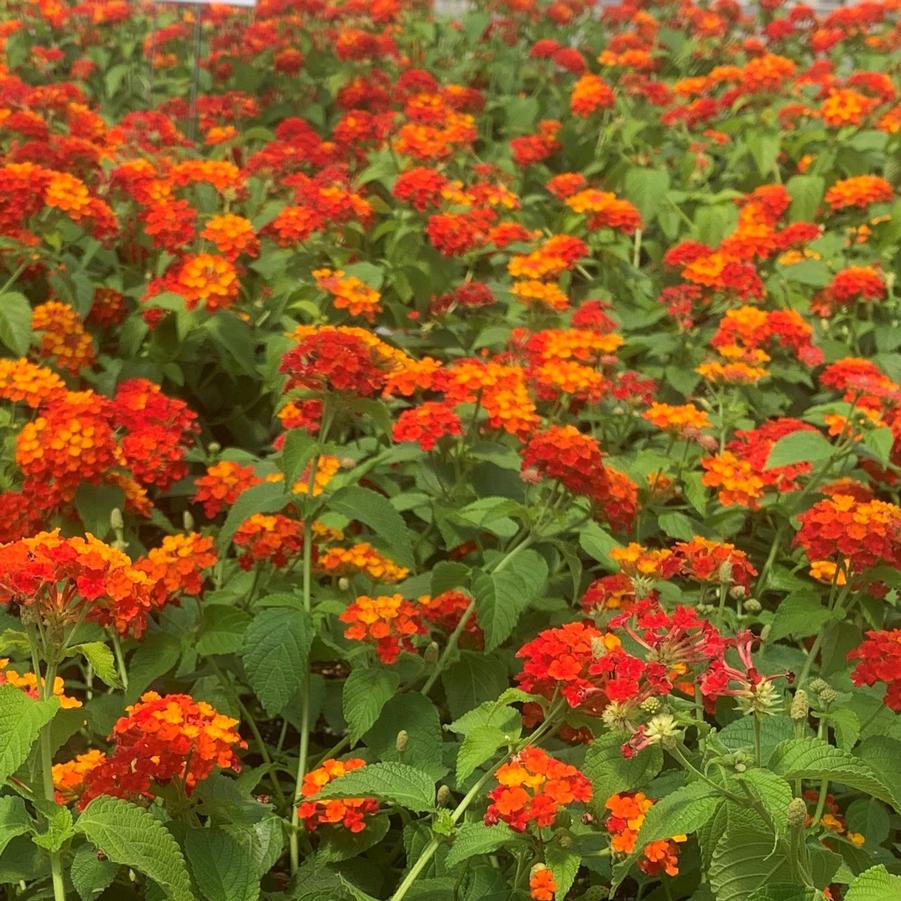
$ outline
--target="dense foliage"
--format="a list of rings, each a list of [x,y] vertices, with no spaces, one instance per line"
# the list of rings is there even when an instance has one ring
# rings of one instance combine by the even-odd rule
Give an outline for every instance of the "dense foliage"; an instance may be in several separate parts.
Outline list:
[[[0,428],[4,445],[0,510],[0,881],[8,898],[460,901],[642,899],[646,901],[881,901],[900,897],[901,757],[901,315],[896,282],[901,244],[901,21],[898,0],[859,3],[825,15],[770,0],[749,13],[730,0],[628,3],[596,10],[587,0],[491,0],[451,22],[412,0],[262,0],[255,10],[133,4],[117,0],[4,3],[0,81],[0,344]]]

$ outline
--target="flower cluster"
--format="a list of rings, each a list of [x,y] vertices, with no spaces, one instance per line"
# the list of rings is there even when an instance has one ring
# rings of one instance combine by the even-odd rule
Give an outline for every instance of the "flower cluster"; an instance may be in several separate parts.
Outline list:
[[[884,702],[889,708],[897,712],[901,711],[901,629],[894,630],[868,631],[864,642],[848,654],[848,660],[858,661],[851,677],[856,685],[872,685],[882,681],[886,686]]]
[[[488,793],[490,803],[483,820],[490,825],[503,821],[516,831],[523,832],[531,825],[540,828],[552,826],[562,808],[576,803],[587,804],[592,799],[592,785],[588,778],[572,765],[562,763],[536,747],[527,747],[496,770],[495,778],[500,785]]]
[[[344,633],[346,638],[373,644],[379,659],[386,664],[394,664],[403,651],[414,651],[414,636],[426,634],[427,630],[421,620],[421,612],[415,604],[405,599],[399,594],[371,597],[361,594],[338,618],[348,626]]]
[[[301,796],[305,799],[298,806],[299,817],[308,831],[312,832],[325,825],[340,825],[352,833],[362,832],[366,826],[366,818],[375,814],[378,810],[378,802],[372,798],[344,798],[325,801],[311,800],[332,781],[365,766],[366,762],[359,758],[350,758],[344,761],[331,758],[324,761],[321,766],[305,774],[301,789]]]
[[[606,829],[611,835],[611,847],[616,854],[627,855],[633,853],[638,835],[647,812],[656,803],[641,792],[626,792],[611,796],[605,802],[605,808],[611,812],[605,822]],[[656,876],[664,873],[670,876],[678,875],[679,844],[687,841],[687,835],[676,835],[668,839],[655,841],[642,848],[639,864],[642,871],[651,876]]]

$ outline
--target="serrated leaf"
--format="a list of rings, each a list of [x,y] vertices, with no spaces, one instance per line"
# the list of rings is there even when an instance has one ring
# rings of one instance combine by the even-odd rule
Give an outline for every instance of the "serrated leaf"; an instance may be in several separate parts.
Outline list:
[[[439,713],[431,700],[419,693],[398,694],[388,701],[381,712],[377,721],[363,738],[371,756],[383,761],[394,761],[412,766],[426,773],[436,780],[442,777],[447,771],[443,753],[443,735]],[[403,751],[396,750],[397,736],[400,730],[407,731],[407,742]]]
[[[791,222],[804,221],[812,221],[815,217],[824,193],[825,182],[822,177],[814,175],[795,175],[787,181],[786,187],[792,199],[789,215]]]
[[[251,620],[249,614],[241,609],[220,604],[209,604],[204,607],[200,632],[197,638],[196,647],[198,653],[205,656],[237,653],[242,647],[245,631]]]
[[[660,514],[657,521],[660,529],[668,536],[672,538],[684,541],[689,541],[697,534],[697,530],[690,519],[684,514],[677,511],[675,512],[668,512]]]
[[[245,632],[241,655],[250,684],[269,716],[277,716],[295,695],[306,673],[310,647],[315,631],[310,617],[305,611],[284,607],[274,607],[261,610],[253,619]]]
[[[845,813],[845,819],[848,833],[856,833],[864,836],[866,845],[871,846],[882,844],[890,834],[891,828],[891,818],[885,806],[881,803],[871,798],[858,798],[850,803]]]
[[[286,486],[292,486],[297,482],[306,466],[316,454],[319,443],[310,433],[300,429],[292,429],[286,433],[280,460],[280,466],[285,476],[285,482]]]
[[[260,888],[255,862],[246,849],[229,834],[219,828],[188,830],[184,842],[185,852],[196,884],[207,901],[255,901],[259,898]]]
[[[42,728],[51,720],[59,708],[59,702],[55,697],[44,701],[34,700],[18,688],[4,684],[0,686],[0,783],[5,782],[25,761]]]
[[[103,893],[116,877],[120,865],[109,860],[99,858],[95,849],[88,844],[84,844],[76,850],[70,869],[70,877],[74,887],[82,901],[91,901]]]
[[[506,664],[499,658],[482,652],[464,651],[460,655],[460,659],[442,673],[441,679],[451,716],[455,718],[484,702],[497,697],[508,685],[508,670]]]
[[[32,309],[27,298],[19,292],[8,292],[0,296],[0,342],[17,356],[25,356],[30,348],[32,337]]]
[[[411,568],[415,565],[413,554],[412,534],[401,516],[391,505],[387,498],[369,489],[356,486],[351,486],[337,492],[330,501],[328,509],[365,524],[386,543],[398,563]]]
[[[350,727],[349,739],[352,745],[376,722],[384,706],[396,692],[399,684],[399,677],[394,671],[385,669],[365,669],[361,668],[352,671],[345,681],[342,692],[342,707],[344,717]]]
[[[879,865],[871,868],[860,874],[848,888],[844,896],[844,901],[885,901],[889,899],[901,897],[901,877],[889,873],[884,865]]]
[[[804,779],[828,779],[862,791],[890,804],[897,810],[899,806],[894,791],[873,768],[860,759],[817,738],[802,738],[783,741],[775,750],[769,762],[770,768],[787,780]]]
[[[254,863],[258,877],[262,878],[275,864],[281,855],[284,845],[282,821],[277,816],[271,816],[252,824],[249,828],[228,824],[222,827],[233,839],[246,848]]]
[[[557,844],[548,844],[545,849],[545,862],[553,875],[556,886],[555,897],[563,898],[567,896],[574,882],[581,863],[581,856]]]
[[[469,567],[464,564],[452,561],[441,561],[435,565],[432,571],[430,589],[433,596],[457,588],[465,588],[468,584],[470,573]]]
[[[708,879],[718,901],[745,901],[752,892],[763,885],[792,883],[791,867],[784,854],[779,850],[773,850],[773,835],[762,828],[762,822],[760,830],[744,826],[729,827],[719,840],[713,853],[708,873]]]
[[[47,819],[47,826],[46,830],[33,836],[34,843],[39,847],[51,852],[60,850],[64,844],[72,838],[75,833],[71,811],[65,806],[55,806],[51,811]]]
[[[451,868],[473,856],[490,853],[506,843],[517,841],[517,835],[503,821],[491,826],[478,821],[463,824],[457,831],[445,862],[446,866]]]
[[[860,736],[861,728],[860,722],[854,711],[848,708],[837,708],[829,713],[828,721],[835,733],[836,743],[841,750],[850,751],[854,746]]]
[[[650,782],[661,770],[663,763],[663,755],[659,746],[652,746],[629,758],[624,757],[621,750],[624,738],[610,734],[597,737],[587,750],[582,770],[591,781],[594,789],[593,803],[602,806],[607,799],[617,793],[642,787]]]
[[[832,613],[823,605],[819,595],[814,592],[795,592],[780,602],[776,610],[770,633],[770,640],[775,641],[790,635],[801,638],[816,634],[832,617]]]
[[[800,430],[788,434],[776,441],[771,449],[764,467],[765,470],[803,463],[810,463],[814,464],[824,461],[833,455],[835,448],[821,433],[816,431]]]
[[[463,783],[468,776],[477,768],[495,756],[498,749],[508,744],[508,736],[505,731],[495,726],[486,725],[473,728],[464,738],[457,755],[456,777],[458,785]]]
[[[617,564],[609,557],[609,551],[621,546],[614,538],[596,523],[589,522],[579,530],[579,543],[583,552],[593,559],[603,564],[613,570],[617,570]]]
[[[624,196],[637,207],[644,223],[650,222],[656,214],[665,199],[670,186],[670,176],[666,169],[650,169],[635,167],[626,172],[624,187]]]
[[[760,804],[766,813],[769,826],[773,829],[774,835],[783,835],[787,833],[788,827],[787,819],[788,807],[793,797],[792,789],[786,781],[768,770],[753,768],[737,776],[738,780]]]
[[[479,572],[474,575],[472,582],[479,624],[485,635],[485,651],[492,651],[509,637],[516,625],[520,616],[543,586],[536,583],[511,567],[500,572],[489,573]]]
[[[793,736],[795,727],[788,716],[768,716],[760,719],[760,739],[762,762],[766,763],[774,750],[781,742]],[[731,752],[753,749],[755,744],[755,729],[753,717],[743,717],[730,723],[719,732],[718,737],[720,741]]]
[[[113,653],[103,642],[96,641],[81,644],[70,647],[67,651],[81,654],[91,666],[95,674],[107,685],[114,688],[120,687],[121,685]]]
[[[433,780],[425,773],[413,767],[393,762],[370,764],[332,781],[315,797],[322,800],[355,797],[369,797],[417,812],[424,812],[434,809],[435,790]]]
[[[112,862],[128,866],[152,879],[172,901],[195,901],[185,860],[173,836],[149,811],[125,800],[102,795],[90,802],[76,822],[76,830],[82,834]]]

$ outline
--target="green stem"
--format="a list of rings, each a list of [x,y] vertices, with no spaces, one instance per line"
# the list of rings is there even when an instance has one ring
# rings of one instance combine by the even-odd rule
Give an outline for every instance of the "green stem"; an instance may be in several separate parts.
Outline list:
[[[118,635],[113,631],[110,632],[111,637],[120,680],[122,684],[123,690],[128,691],[128,675],[123,653]]]
[[[298,804],[308,763],[311,724],[311,690],[309,665],[302,675],[302,707],[298,761],[294,792],[292,797],[291,828],[289,840],[290,875],[295,875],[299,867],[299,819]],[[303,608],[308,618],[312,611],[312,540],[314,487],[319,458],[324,449],[331,422],[331,417],[327,407],[323,412],[319,445],[311,462],[307,485],[307,495],[308,507],[304,512],[303,529],[303,567],[302,578]]]
[[[797,680],[798,687],[803,687],[809,675],[814,662],[819,652],[825,637],[826,631],[824,627],[816,635],[814,642],[809,651],[800,675]],[[834,619],[836,615],[842,611],[845,600],[849,594],[851,585],[850,580],[850,576],[848,576],[848,582],[842,591],[837,597],[834,603],[829,605]]]

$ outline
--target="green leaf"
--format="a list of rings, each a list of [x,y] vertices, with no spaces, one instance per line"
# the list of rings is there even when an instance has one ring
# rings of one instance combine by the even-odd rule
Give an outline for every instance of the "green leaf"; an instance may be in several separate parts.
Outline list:
[[[391,505],[387,498],[369,489],[356,486],[351,486],[337,492],[330,501],[329,508],[332,512],[340,513],[352,519],[363,523],[379,536],[392,551],[396,561],[411,569],[415,564],[413,553],[412,535],[401,516]]]
[[[436,780],[447,773],[443,752],[443,735],[440,717],[435,705],[426,697],[419,693],[398,694],[389,700],[382,710],[377,721],[363,738],[371,756],[383,761],[393,761],[406,764],[417,768]],[[407,731],[407,743],[403,751],[397,751],[397,735],[400,730]]]
[[[255,342],[252,324],[246,323],[229,311],[220,310],[204,321],[204,327],[214,339],[214,343],[222,358],[224,363],[234,362],[237,372],[254,378],[258,377],[255,355]]]
[[[387,762],[367,765],[351,772],[331,782],[315,797],[322,800],[355,797],[370,797],[416,812],[425,812],[434,809],[435,787],[431,777],[417,768],[394,762]]]
[[[801,638],[816,634],[823,626],[832,619],[832,614],[822,603],[820,595],[815,592],[800,591],[789,595],[783,600],[779,602],[770,631],[769,639],[775,641],[788,636]]]
[[[103,539],[112,531],[111,520],[111,514],[114,509],[122,509],[125,502],[125,495],[121,488],[111,485],[94,485],[87,482],[82,482],[77,489],[75,497],[75,505],[85,531]]]
[[[197,638],[196,647],[198,653],[204,656],[236,653],[240,651],[247,626],[251,621],[251,617],[242,609],[221,604],[206,604],[203,609],[201,630]]]
[[[34,700],[18,688],[4,684],[0,686],[0,783],[5,782],[8,777],[17,771],[25,761],[42,728],[51,720],[59,708],[59,702],[55,697],[44,701]]]
[[[499,748],[507,745],[511,736],[499,727],[490,725],[484,725],[475,728],[468,732],[463,741],[458,752],[456,774],[457,782],[460,786],[472,772],[490,759],[494,758]]]
[[[894,442],[894,436],[892,430],[886,426],[881,428],[870,429],[865,432],[863,438],[863,444],[873,455],[881,466],[887,466],[890,462],[892,450]]]
[[[875,846],[883,843],[889,835],[891,830],[891,818],[884,805],[872,798],[856,798],[848,807],[845,813],[846,826],[849,833],[856,833],[864,836],[866,845]]]
[[[793,798],[792,789],[786,781],[768,770],[756,767],[736,776],[738,780],[760,804],[766,813],[768,824],[776,835],[785,835],[788,830],[787,816],[789,804]]]
[[[844,901],[885,901],[889,899],[901,897],[901,876],[889,874],[884,864],[871,868],[860,874],[848,888],[844,896]]]
[[[901,809],[893,789],[884,781],[883,777],[864,761],[817,738],[810,737],[783,741],[775,750],[769,764],[771,769],[789,781],[797,779],[808,779],[815,780],[826,779],[860,790],[893,806],[896,810]]]
[[[697,530],[690,519],[684,513],[677,512],[668,512],[660,514],[657,521],[660,528],[666,535],[672,538],[685,541],[689,541],[697,534]]]
[[[485,650],[491,651],[505,641],[511,634],[521,614],[527,607],[531,599],[530,587],[522,577],[511,571],[504,571],[499,573],[490,574],[481,572],[476,573],[473,578],[473,591],[476,602],[478,622],[485,635]]]
[[[496,698],[508,686],[508,669],[505,663],[496,656],[488,655],[482,652],[462,651],[458,661],[443,672],[441,678],[451,716],[456,718],[486,701]]]
[[[252,515],[258,513],[272,514],[281,511],[290,501],[283,483],[266,482],[252,487],[242,493],[231,507],[217,538],[217,546],[221,554],[226,550],[236,530]]]
[[[32,822],[26,810],[22,799],[15,796],[2,796],[0,800],[0,852],[1,854],[11,840],[30,831],[32,827]]]
[[[453,589],[464,588],[468,585],[471,570],[464,564],[451,561],[441,561],[433,568],[431,576],[431,594],[434,596]]]
[[[648,169],[636,167],[629,170],[626,175],[624,185],[624,196],[637,207],[645,224],[651,221],[656,215],[665,199],[670,187],[670,176],[666,169]]]
[[[683,834],[687,835],[695,832],[710,819],[723,799],[721,794],[705,783],[695,782],[686,785],[663,797],[647,811],[636,841],[635,857],[644,846],[652,842]]]
[[[825,184],[823,177],[813,175],[795,175],[786,182],[786,187],[792,199],[789,215],[790,221],[813,221],[824,194]]]
[[[260,886],[254,860],[242,846],[229,834],[221,829],[207,828],[203,829],[193,829],[187,832],[184,843],[186,856],[196,884],[207,901],[255,901],[259,898]]]
[[[0,342],[17,356],[25,356],[30,348],[32,337],[32,310],[28,299],[19,292],[8,292],[0,296]]]
[[[837,708],[828,714],[827,721],[834,730],[838,747],[843,750],[850,751],[857,742],[861,731],[860,721],[854,711],[848,708]]]
[[[76,830],[81,833],[112,862],[130,867],[152,879],[172,901],[195,901],[185,861],[176,841],[168,831],[149,811],[130,802],[102,795],[89,803],[76,823]]]
[[[275,864],[281,855],[284,845],[284,837],[281,818],[270,816],[247,828],[231,824],[221,827],[237,842],[246,848],[254,863],[258,877],[262,878]]]
[[[802,463],[810,463],[814,464],[824,461],[833,455],[835,448],[820,432],[803,430],[793,432],[779,439],[770,450],[764,469],[770,469]]]
[[[306,467],[316,454],[319,445],[317,440],[306,431],[299,429],[293,429],[286,433],[280,461],[280,466],[285,476],[285,484],[292,487],[300,477]]]
[[[762,761],[766,763],[778,744],[794,735],[794,725],[788,716],[767,716],[760,720],[760,741]],[[730,723],[719,732],[718,737],[721,743],[731,752],[753,749],[755,745],[755,731],[753,717],[743,717]]]
[[[447,867],[451,868],[472,857],[478,855],[491,853],[504,844],[517,841],[517,835],[505,823],[500,822],[492,826],[487,826],[483,822],[478,821],[464,824],[458,829],[445,862]]]
[[[75,645],[67,649],[67,653],[79,653],[87,660],[96,675],[108,686],[117,688],[121,685],[113,653],[104,642],[96,641]]]
[[[593,803],[602,806],[609,797],[620,792],[631,790],[645,786],[660,772],[663,762],[663,755],[659,746],[651,746],[631,758],[624,758],[621,749],[624,739],[620,736],[607,734],[596,738],[587,750],[582,770],[592,783],[594,791]]]
[[[579,531],[579,544],[584,553],[593,559],[603,564],[611,570],[617,570],[617,564],[610,558],[609,553],[613,548],[621,547],[619,543],[595,522],[589,522]]]
[[[556,884],[555,897],[566,898],[574,882],[581,863],[581,856],[557,844],[550,844],[545,847],[545,862],[552,873]]]
[[[342,693],[342,707],[344,717],[350,728],[349,739],[352,745],[376,722],[383,707],[394,696],[399,684],[399,677],[393,670],[360,668],[352,671],[344,682]]]
[[[241,654],[250,685],[269,716],[277,716],[295,695],[306,673],[309,653],[315,630],[309,615],[306,611],[283,607],[272,607],[261,610],[252,620],[245,633]]]
[[[66,807],[56,805],[51,811],[47,820],[47,827],[45,831],[34,835],[33,840],[37,846],[51,852],[59,851],[75,834],[71,811]]]
[[[716,845],[708,872],[709,883],[718,901],[745,901],[752,892],[765,885],[792,883],[791,866],[781,850],[774,851],[773,835],[760,824],[759,830],[740,824],[728,827]]]
[[[901,786],[901,742],[886,735],[875,735],[862,742],[857,749],[856,757],[863,761],[887,783],[898,791]]]
[[[77,893],[82,901],[90,901],[102,894],[115,878],[119,869],[119,864],[107,859],[99,859],[95,849],[88,844],[83,844],[75,853],[70,870],[70,877]]]

